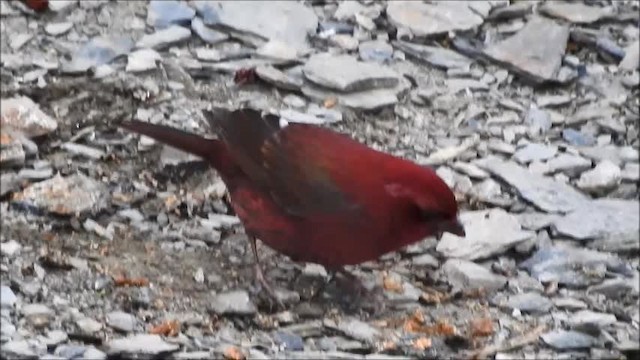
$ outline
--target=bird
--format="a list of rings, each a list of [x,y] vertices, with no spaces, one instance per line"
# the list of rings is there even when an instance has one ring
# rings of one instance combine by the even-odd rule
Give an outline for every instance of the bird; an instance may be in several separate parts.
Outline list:
[[[200,157],[216,170],[227,188],[232,208],[240,220],[250,241],[254,259],[254,278],[259,286],[275,297],[273,288],[264,275],[257,250],[256,239],[294,261],[320,264],[330,271],[348,275],[343,266],[361,264],[431,236],[439,237],[446,232],[465,237],[465,230],[458,217],[458,206],[453,192],[432,168],[370,148],[347,135],[319,125],[290,123],[276,115],[249,108],[234,109],[215,108],[201,111],[217,138],[208,138],[171,127],[134,120],[124,121],[119,126],[129,131],[147,136],[167,145]]]
[[[48,9],[48,0],[22,0],[22,2],[26,4],[29,8],[37,12],[42,12]]]

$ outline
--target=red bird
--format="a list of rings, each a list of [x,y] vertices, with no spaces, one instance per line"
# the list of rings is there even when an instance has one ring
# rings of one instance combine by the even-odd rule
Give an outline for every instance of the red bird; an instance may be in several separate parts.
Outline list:
[[[319,263],[332,271],[343,272],[342,267],[371,260],[431,235],[441,235],[444,231],[463,236],[465,232],[457,217],[458,209],[453,193],[432,169],[372,149],[342,134],[321,127],[305,124],[288,124],[275,115],[265,115],[250,109],[232,111],[217,109],[203,112],[219,139],[209,139],[169,127],[136,121],[122,123],[122,127],[201,157],[217,170],[228,189],[234,211],[241,220],[250,239],[256,260],[255,269],[256,278],[269,293],[274,295],[261,270],[256,249],[256,238],[295,261]]]
[[[37,12],[42,12],[48,9],[48,0],[23,0],[23,1],[28,7]]]

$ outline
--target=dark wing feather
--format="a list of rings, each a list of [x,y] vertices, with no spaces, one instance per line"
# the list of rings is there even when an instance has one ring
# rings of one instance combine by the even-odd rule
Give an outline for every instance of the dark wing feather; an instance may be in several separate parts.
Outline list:
[[[269,192],[275,201],[291,215],[306,216],[321,214],[332,214],[348,211],[355,211],[357,207],[332,179],[330,174],[332,163],[321,156],[323,149],[314,146],[313,129],[326,133],[321,128],[308,129],[309,137],[300,140],[300,133],[295,134],[296,129],[300,130],[305,125],[293,124],[281,129],[279,117],[272,115],[263,115],[258,111],[247,109],[232,111],[218,109],[211,111],[204,111],[205,116],[214,130],[226,144],[240,167],[254,182],[261,185],[265,191]]]

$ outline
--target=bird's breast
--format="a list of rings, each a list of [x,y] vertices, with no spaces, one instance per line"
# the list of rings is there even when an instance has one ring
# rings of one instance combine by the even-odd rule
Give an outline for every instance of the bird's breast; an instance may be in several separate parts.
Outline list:
[[[386,198],[373,195],[359,202],[352,212],[301,217],[291,215],[278,206],[269,195],[253,187],[252,183],[239,181],[231,187],[230,192],[233,208],[243,224],[248,235],[254,236],[273,249],[290,257],[296,261],[313,262],[332,268],[374,260],[385,253],[396,250],[407,244],[421,239],[421,234],[411,227],[412,224],[405,221],[404,210],[394,202]]]

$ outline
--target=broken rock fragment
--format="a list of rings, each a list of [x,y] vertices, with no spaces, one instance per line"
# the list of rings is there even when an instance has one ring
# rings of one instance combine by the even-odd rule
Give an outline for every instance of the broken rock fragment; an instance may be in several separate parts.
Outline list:
[[[562,58],[565,52],[566,44],[569,37],[569,28],[564,25],[560,25],[552,20],[539,17],[531,19],[524,28],[514,35],[500,42],[488,46],[484,53],[489,58],[511,71],[515,72],[536,83],[556,80],[561,66]]]
[[[21,133],[30,138],[45,135],[57,129],[57,121],[42,111],[37,104],[27,97],[22,96],[20,97],[8,98],[0,100],[0,106],[1,116],[0,125],[5,129],[10,128]]]
[[[106,199],[106,189],[103,184],[82,174],[78,173],[73,175],[63,177],[59,174],[52,178],[29,186],[20,193],[15,194],[13,200],[14,202],[37,208],[41,210],[60,215],[77,215],[89,212],[96,212],[105,208],[107,204]]]

